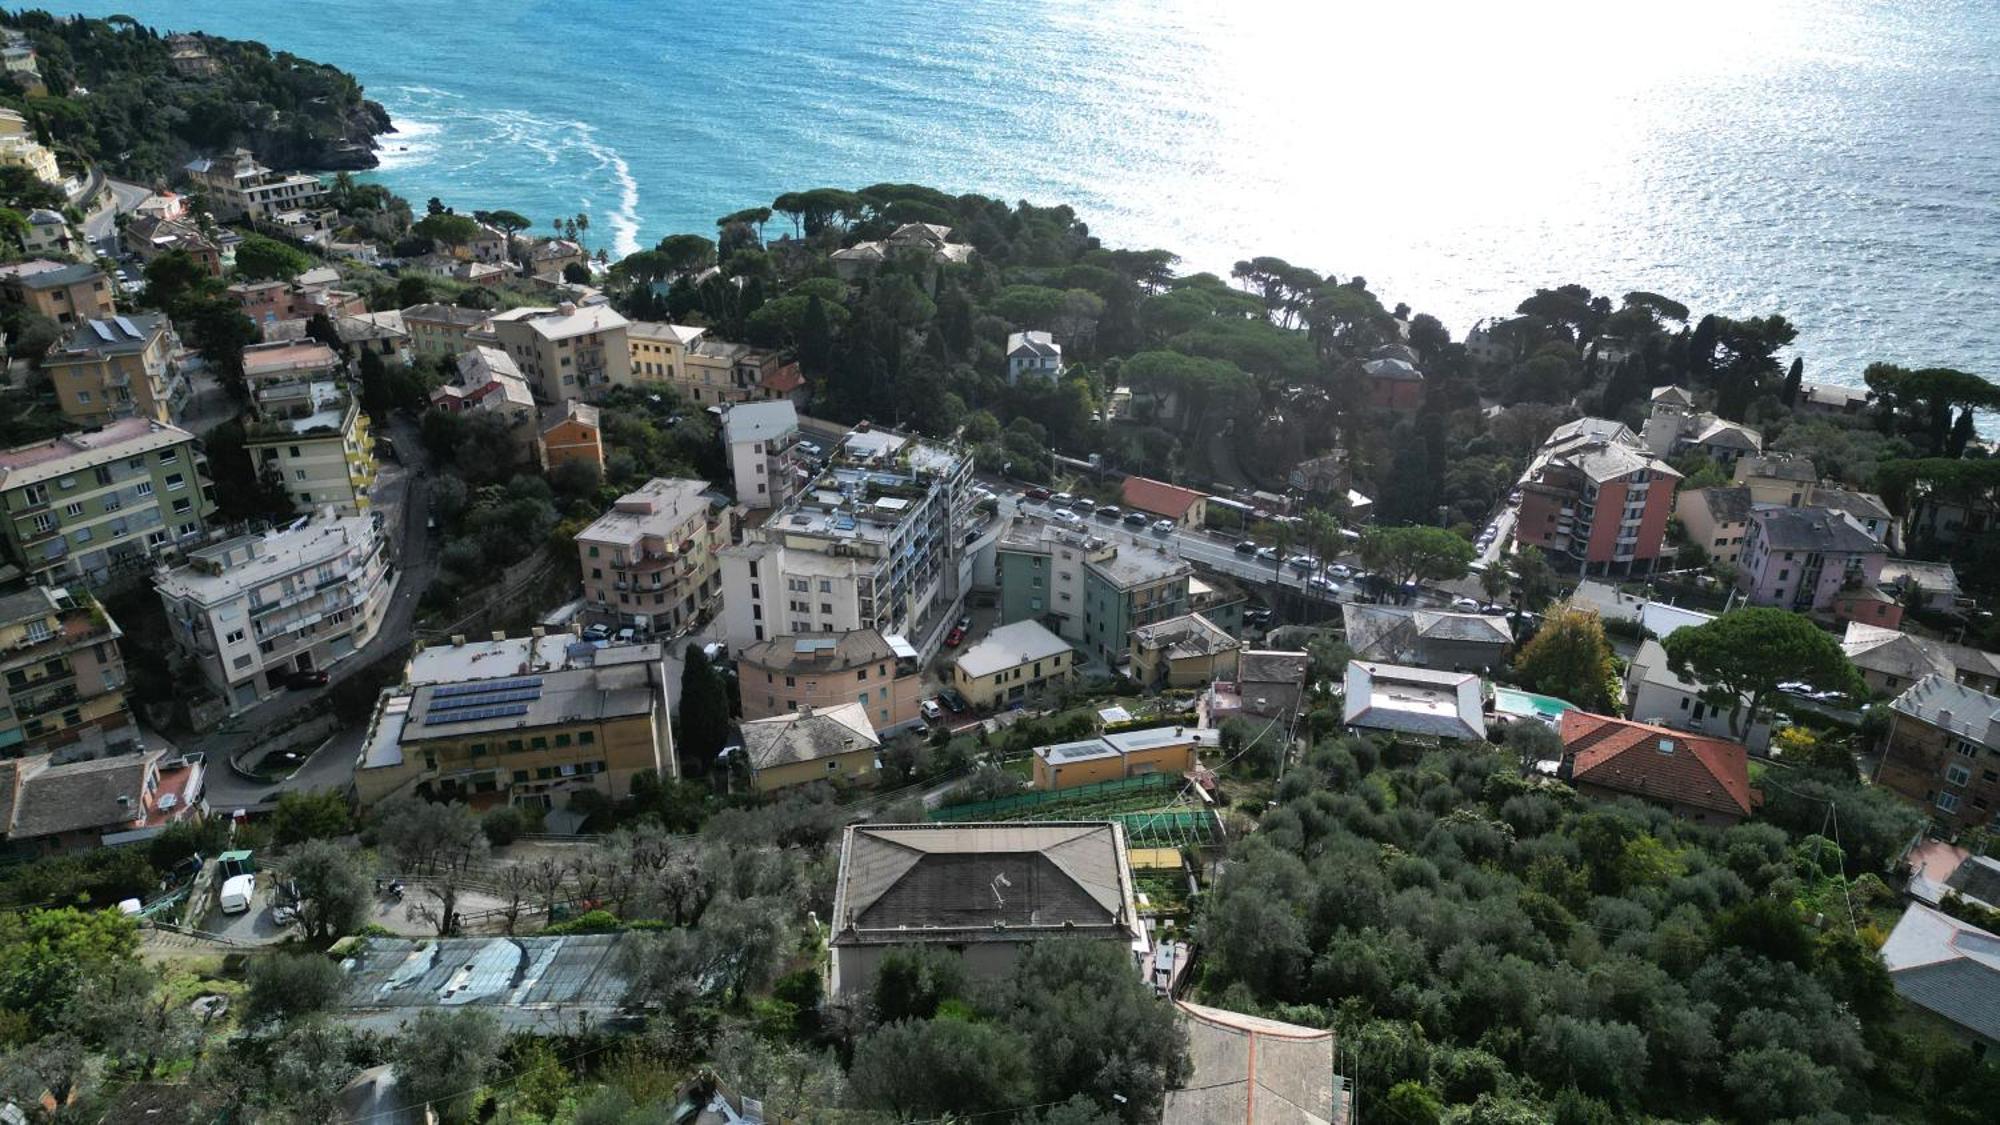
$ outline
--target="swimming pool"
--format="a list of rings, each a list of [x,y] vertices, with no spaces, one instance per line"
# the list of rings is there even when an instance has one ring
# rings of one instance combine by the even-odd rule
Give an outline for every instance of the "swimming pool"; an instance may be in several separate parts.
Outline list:
[[[1506,687],[1495,687],[1494,692],[1495,713],[1521,718],[1534,717],[1553,724],[1565,712],[1575,708],[1574,704],[1558,698]]]

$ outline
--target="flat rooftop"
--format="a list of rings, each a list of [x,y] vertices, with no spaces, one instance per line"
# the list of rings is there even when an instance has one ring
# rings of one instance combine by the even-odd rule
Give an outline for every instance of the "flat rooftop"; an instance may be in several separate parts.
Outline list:
[[[582,1017],[597,1025],[618,1017],[630,982],[622,970],[624,947],[636,935],[620,933],[593,935],[422,939],[365,938],[355,944],[340,965],[347,979],[331,1013],[349,1026],[390,1033],[425,1008],[476,1008],[493,1014],[507,1031],[573,1032]]]
[[[356,516],[314,520],[299,527],[231,539],[193,553],[190,562],[158,576],[154,585],[162,594],[212,604],[231,599],[272,581],[340,557],[352,549],[372,547],[378,539],[370,516]]]
[[[509,731],[649,714],[666,706],[665,683],[654,685],[644,664],[575,668],[460,684],[427,684],[413,692],[402,740],[404,745],[440,738],[459,738],[474,734]]]

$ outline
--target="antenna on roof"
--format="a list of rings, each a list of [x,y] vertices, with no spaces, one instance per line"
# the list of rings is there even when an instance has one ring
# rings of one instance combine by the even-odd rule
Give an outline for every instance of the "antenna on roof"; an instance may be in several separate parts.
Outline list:
[[[989,886],[996,903],[996,908],[1004,908],[1006,904],[1004,897],[1000,892],[1001,887],[1011,888],[1011,883],[1007,878],[1004,872],[998,872]]]

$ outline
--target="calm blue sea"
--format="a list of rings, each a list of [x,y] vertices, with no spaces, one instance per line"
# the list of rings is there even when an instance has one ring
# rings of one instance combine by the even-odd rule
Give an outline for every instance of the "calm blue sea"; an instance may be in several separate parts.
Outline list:
[[[896,180],[1073,206],[1110,243],[1174,249],[1192,266],[1224,272],[1235,259],[1268,252],[1326,271],[1363,275],[1385,299],[1439,315],[1456,333],[1543,285],[1577,280],[1605,293],[1645,287],[1724,313],[1782,312],[1799,324],[1809,377],[1853,382],[1870,359],[1961,366],[2000,379],[2000,6],[1990,1],[1696,0],[1670,5],[1606,5],[1594,0],[1362,3],[1183,0],[982,0],[978,3],[612,0],[321,0],[305,5],[249,0],[74,0],[59,7],[261,40],[353,71],[398,120],[378,177],[413,199],[520,211],[539,222],[586,211],[592,243],[623,253],[790,189]]]

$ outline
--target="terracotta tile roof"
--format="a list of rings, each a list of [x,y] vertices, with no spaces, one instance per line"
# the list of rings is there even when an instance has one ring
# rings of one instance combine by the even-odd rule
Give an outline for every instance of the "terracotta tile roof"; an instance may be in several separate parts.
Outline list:
[[[1663,727],[1573,710],[1564,713],[1557,727],[1574,780],[1652,800],[1661,800],[1742,816],[1749,815],[1762,796],[1749,787],[1746,747],[1726,740],[1696,736]]]
[[[1124,481],[1122,495],[1126,506],[1177,519],[1183,518],[1191,506],[1203,498],[1203,494],[1181,487],[1139,476],[1130,476]]]

